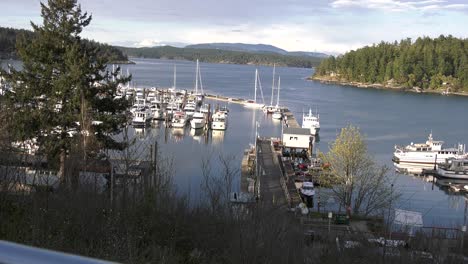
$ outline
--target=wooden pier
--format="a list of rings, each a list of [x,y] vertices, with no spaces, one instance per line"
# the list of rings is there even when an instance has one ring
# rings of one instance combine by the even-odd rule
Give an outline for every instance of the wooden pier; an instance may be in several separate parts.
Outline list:
[[[281,168],[279,163],[277,154],[273,148],[270,139],[257,139],[257,154],[258,162],[257,177],[260,184],[260,200],[268,205],[271,205],[283,207],[287,207],[288,203],[281,183],[283,176]]]

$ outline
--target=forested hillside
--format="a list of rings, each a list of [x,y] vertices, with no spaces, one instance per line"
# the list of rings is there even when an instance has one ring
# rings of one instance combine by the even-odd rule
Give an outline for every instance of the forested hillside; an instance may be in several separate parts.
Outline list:
[[[18,34],[23,34],[29,39],[33,38],[33,32],[28,30],[8,28],[0,27],[0,59],[17,59],[16,48],[16,42]],[[105,58],[108,62],[123,63],[128,61],[128,57],[119,50],[112,46],[106,44],[100,43],[91,40],[84,40],[86,46],[93,46],[98,48],[98,56]]]
[[[174,59],[189,60],[193,61],[197,59],[203,62],[221,63],[244,64],[272,65],[276,62],[276,65],[284,66],[310,68],[318,65],[323,58],[313,57],[302,57],[283,55],[275,53],[258,53],[234,51],[215,49],[178,48],[169,46],[165,46],[161,47],[135,48],[117,47],[127,55],[133,57],[137,57],[163,59]]]
[[[410,88],[417,87],[427,90],[441,89],[455,91],[468,91],[468,39],[461,39],[450,36],[441,36],[434,39],[427,37],[419,38],[415,41],[407,39],[392,43],[382,42],[378,45],[368,46],[337,57],[332,56],[322,61],[317,69],[313,78],[325,80],[345,82],[357,82],[369,84],[379,84],[390,87],[406,87]]]

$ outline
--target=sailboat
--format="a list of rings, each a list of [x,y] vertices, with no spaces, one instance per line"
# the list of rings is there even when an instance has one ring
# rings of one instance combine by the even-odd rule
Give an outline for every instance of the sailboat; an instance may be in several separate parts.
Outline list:
[[[263,104],[257,103],[257,88],[259,88],[261,92],[262,100],[263,101],[264,101],[263,97],[263,93],[262,89],[261,84],[258,73],[258,69],[256,69],[255,72],[255,79],[254,96],[254,100],[247,100],[244,105],[245,107],[252,108],[263,108],[264,106],[264,102]]]
[[[273,71],[272,86],[272,90],[270,104],[269,106],[265,106],[263,109],[264,113],[273,113],[275,107],[273,105],[274,94],[275,78],[275,71],[276,67],[274,63]]]
[[[200,68],[199,64],[199,60],[197,59],[196,63],[196,67],[195,86],[195,90],[194,94],[196,98],[196,101],[197,105],[201,105],[203,101],[204,97],[203,86],[201,76]],[[200,82],[200,91],[199,91],[198,87]]]
[[[283,114],[279,106],[279,102],[280,86],[280,76],[278,79],[278,87],[277,98],[277,102],[275,107],[273,111],[274,111],[272,117],[274,119],[281,119],[283,118]]]

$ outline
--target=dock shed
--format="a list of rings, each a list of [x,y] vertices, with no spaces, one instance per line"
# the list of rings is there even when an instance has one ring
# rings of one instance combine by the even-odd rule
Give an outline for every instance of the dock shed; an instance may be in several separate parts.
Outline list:
[[[304,149],[311,150],[312,148],[312,138],[310,134],[310,130],[305,128],[285,127],[283,127],[282,136],[282,138],[283,146],[287,148],[296,149]]]

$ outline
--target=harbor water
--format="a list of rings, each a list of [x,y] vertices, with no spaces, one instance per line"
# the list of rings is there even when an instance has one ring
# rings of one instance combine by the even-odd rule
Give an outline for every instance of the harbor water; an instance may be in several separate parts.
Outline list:
[[[457,143],[468,143],[468,116],[462,113],[468,109],[468,98],[464,97],[409,93],[384,90],[357,88],[305,80],[313,73],[312,69],[277,67],[276,74],[281,77],[280,105],[288,107],[300,123],[303,113],[310,108],[320,114],[320,140],[314,148],[326,152],[341,128],[349,124],[357,126],[366,137],[369,151],[379,164],[391,167],[390,173],[395,179],[394,189],[402,193],[400,201],[396,203],[398,208],[422,212],[425,226],[459,227],[463,220],[466,197],[458,195],[427,181],[419,176],[402,175],[394,173],[392,159],[395,144],[405,145],[411,142],[424,142],[431,130],[435,140],[444,140],[449,147]],[[193,199],[200,197],[200,186],[203,177],[202,160],[210,160],[212,175],[221,174],[223,168],[220,161],[220,155],[229,160],[235,169],[240,169],[240,163],[244,149],[254,142],[256,128],[260,136],[279,137],[281,133],[281,126],[279,121],[272,120],[260,111],[246,108],[241,105],[207,100],[213,105],[229,105],[229,123],[226,131],[196,132],[189,129],[166,129],[162,122],[152,127],[131,132],[137,134],[138,140],[147,144],[157,141],[160,154],[173,160],[174,172],[174,181],[180,193],[187,194]],[[204,92],[230,97],[250,99],[254,97],[255,65],[241,65],[200,63]],[[128,68],[133,77],[133,81],[137,87],[172,87],[174,63],[177,67],[177,89],[193,90],[195,80],[195,62],[133,58],[136,64],[122,66],[124,73]],[[272,78],[272,67],[258,66],[265,103],[270,104]],[[254,124],[258,120],[259,128]]]

